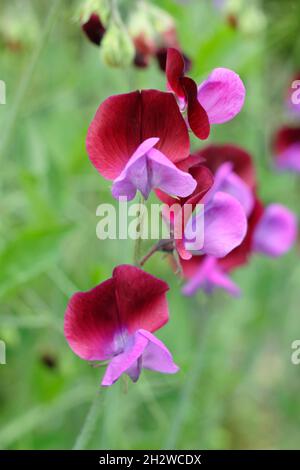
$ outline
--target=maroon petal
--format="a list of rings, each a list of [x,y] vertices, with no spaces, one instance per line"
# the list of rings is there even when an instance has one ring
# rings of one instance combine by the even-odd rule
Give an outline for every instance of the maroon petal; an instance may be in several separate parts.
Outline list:
[[[152,332],[162,327],[168,320],[168,306],[166,296],[169,286],[163,281],[147,273],[136,267],[129,265],[122,265],[115,268],[113,272],[113,277],[116,288],[116,297],[118,306],[119,320],[129,333],[133,333],[139,329],[143,329]]]
[[[233,165],[233,171],[245,181],[251,189],[254,189],[256,185],[256,175],[253,160],[250,154],[243,149],[237,146],[229,144],[223,145],[209,145],[194,154],[197,158],[201,157],[205,159],[205,164],[214,174],[220,166],[226,162],[231,162]]]
[[[184,59],[178,50],[173,48],[168,48],[167,52],[166,65],[166,74],[168,86],[180,99],[185,99],[185,90],[182,83],[181,79],[184,77],[185,67]]]
[[[203,140],[209,137],[210,130],[210,125],[207,113],[198,100],[197,96],[198,92],[197,85],[192,79],[188,77],[183,77],[181,81],[183,85],[187,102],[187,115],[189,124],[191,129],[198,138]]]
[[[140,92],[136,91],[131,93],[112,96],[107,99],[100,105],[92,122],[88,130],[86,145],[87,151],[92,163],[103,177],[109,179],[115,179],[121,172],[130,157],[134,152],[140,143],[141,137],[141,97]]]
[[[300,127],[282,127],[282,128],[278,130],[275,136],[273,143],[273,147],[275,155],[279,155],[283,152],[291,145],[300,142]]]
[[[86,145],[87,151],[91,161],[101,175],[108,179],[115,179],[121,172],[139,145],[146,139],[155,137],[160,138],[156,148],[172,161],[177,162],[189,156],[189,137],[185,122],[179,110],[174,96],[170,93],[153,90],[146,90],[141,92],[136,91],[131,93],[113,96],[107,99],[100,105],[88,130]]]
[[[97,14],[93,13],[90,17],[88,21],[83,24],[82,25],[82,29],[90,41],[99,46],[106,31],[106,30]]]
[[[94,288],[86,292],[79,292],[73,295],[68,304],[65,317],[64,328],[65,336],[72,350],[81,358],[87,360],[104,360],[112,356],[113,352],[112,348],[114,336],[119,327],[118,322],[117,305],[115,299],[115,280],[109,279]]]
[[[159,141],[156,147],[159,150],[173,162],[176,163],[188,157],[190,149],[190,144],[188,132],[185,122],[180,112],[175,98],[173,94],[154,90],[143,90],[141,94],[141,109],[142,137],[141,142],[152,137],[159,137]]]

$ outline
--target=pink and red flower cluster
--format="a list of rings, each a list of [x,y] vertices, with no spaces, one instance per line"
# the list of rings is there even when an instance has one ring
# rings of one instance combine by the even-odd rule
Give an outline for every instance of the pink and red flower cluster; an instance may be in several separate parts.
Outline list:
[[[277,257],[288,250],[294,241],[296,229],[294,217],[285,207],[275,204],[264,209],[257,197],[255,174],[251,157],[243,150],[233,146],[209,146],[191,155],[189,131],[193,132],[200,140],[208,137],[211,125],[224,123],[235,117],[242,108],[245,96],[245,88],[239,76],[231,70],[222,68],[213,70],[207,79],[198,86],[185,72],[184,59],[176,49],[169,49],[166,62],[167,92],[152,89],[133,92],[109,97],[99,107],[88,130],[86,145],[90,160],[100,174],[112,182],[112,193],[115,198],[125,197],[129,200],[133,199],[138,191],[147,199],[151,191],[155,190],[157,197],[169,206],[177,205],[177,211],[166,219],[174,236],[170,247],[180,255],[184,276],[189,280],[183,291],[189,295],[201,287],[209,292],[217,286],[237,295],[238,289],[228,276],[228,272],[246,262],[253,250]],[[115,268],[112,277],[89,291],[75,294],[68,305],[65,321],[65,334],[71,348],[81,358],[90,361],[109,361],[101,385],[110,386],[125,372],[135,382],[143,368],[172,374],[178,370],[169,351],[152,333],[168,322],[167,284],[136,267],[126,265]],[[204,221],[204,240],[198,247],[192,237],[194,227],[199,218]],[[187,206],[191,209],[188,219],[181,216]],[[205,209],[197,213],[193,211],[200,202]]]

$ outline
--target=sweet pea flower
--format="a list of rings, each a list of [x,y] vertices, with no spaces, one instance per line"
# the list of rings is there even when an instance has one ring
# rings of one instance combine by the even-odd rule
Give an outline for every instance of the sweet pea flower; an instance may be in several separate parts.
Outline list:
[[[278,257],[283,255],[289,251],[295,242],[297,235],[297,223],[295,215],[285,207],[279,204],[272,204],[264,208],[260,201],[256,198],[253,210],[248,220],[248,227],[247,234],[243,242],[226,256],[218,259],[206,256],[193,256],[191,260],[181,260],[181,264],[184,276],[188,280],[182,290],[185,295],[194,295],[198,289],[203,289],[206,293],[210,294],[216,289],[222,289],[233,296],[240,296],[240,289],[230,278],[229,273],[237,268],[247,264],[251,256],[255,253],[262,254],[269,257]]]
[[[211,124],[219,124],[224,123],[234,118],[240,111],[244,103],[245,97],[245,88],[243,83],[239,76],[231,70],[226,68],[217,68],[212,71],[208,78],[197,87],[196,83],[190,78],[185,76],[185,67],[183,58],[178,50],[171,48],[168,51],[166,70],[167,82],[167,87],[176,94],[182,108],[187,107],[187,118],[189,126],[198,138],[205,139],[209,136]]]
[[[297,221],[295,216],[291,211],[281,204],[270,204],[265,210],[255,229],[253,240],[253,250],[271,257],[278,257],[288,252],[296,240],[297,234]]]
[[[224,180],[223,176],[220,173],[214,180],[209,169],[205,167],[201,161],[201,157],[191,157],[187,161],[183,163],[188,170],[197,181],[197,186],[195,191],[188,198],[176,200],[166,197],[161,193],[157,193],[158,197],[169,206],[179,207],[170,223],[173,229],[176,249],[182,259],[190,259],[194,253],[205,254],[217,257],[222,257],[226,255],[242,242],[247,230],[247,221],[244,210],[239,200],[230,194],[220,190]],[[194,216],[192,213],[197,204],[203,204],[203,210]],[[203,236],[195,239],[195,232],[204,226],[204,231]],[[224,168],[226,175],[230,169]]]
[[[129,265],[120,265],[114,269],[112,277],[86,292],[79,292],[73,295],[68,304],[65,317],[64,331],[67,342],[75,354],[87,361],[108,361],[108,365],[101,384],[108,387],[118,380],[123,373],[127,374],[133,382],[137,381],[143,368],[163,373],[172,374],[177,372],[178,368],[173,361],[171,354],[163,343],[151,333],[162,327],[168,320],[168,308],[166,294],[169,288],[167,284],[136,267]]]
[[[112,194],[117,199],[123,196],[130,200],[134,198],[137,190],[147,199],[151,190],[156,188],[175,196],[186,197],[195,190],[197,183],[190,174],[177,168],[177,164],[188,157],[190,145],[188,133],[185,122],[179,111],[175,98],[172,94],[155,90],[143,90],[109,97],[99,107],[88,131],[86,143],[87,151],[92,163],[103,177],[113,181]]]
[[[232,280],[229,276],[231,272],[247,263],[253,251],[253,236],[255,228],[263,213],[263,206],[259,199],[255,198],[254,205],[251,215],[248,217],[247,232],[245,237],[241,244],[231,251],[227,256],[220,258],[194,255],[190,260],[181,260],[181,264],[184,277],[187,281],[182,291],[184,295],[194,295],[199,288],[210,294],[217,289],[225,290],[229,295],[236,297],[240,296],[240,289]]]
[[[275,165],[278,170],[285,171],[289,171],[299,173],[300,171],[300,127],[283,127],[278,130],[275,136],[273,144],[273,150],[275,161]]]

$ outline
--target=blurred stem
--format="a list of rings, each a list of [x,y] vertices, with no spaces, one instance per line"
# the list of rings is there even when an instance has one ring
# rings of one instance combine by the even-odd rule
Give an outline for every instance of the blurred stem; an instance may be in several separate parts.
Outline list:
[[[101,409],[99,405],[99,394],[97,394],[94,399],[87,414],[83,425],[74,445],[73,450],[82,450],[86,448],[94,432],[100,413]]]
[[[134,246],[134,263],[136,266],[140,266],[141,251],[142,245],[143,222],[144,218],[144,214],[142,209],[142,205],[143,207],[145,201],[143,196],[140,193],[139,204],[139,213],[138,217],[137,234],[138,235]]]
[[[57,13],[58,13],[61,0],[53,0],[45,24],[42,29],[42,33],[24,75],[21,75],[22,78],[9,114],[6,123],[6,127],[3,133],[3,137],[0,143],[0,157],[3,155],[9,143],[18,117],[19,111],[28,88],[31,82],[31,79],[39,59],[55,20]]]
[[[179,401],[177,404],[176,410],[173,421],[169,426],[170,431],[165,444],[165,449],[175,449],[178,439],[180,436],[185,423],[189,408],[199,380],[204,363],[203,358],[203,351],[205,350],[206,342],[209,341],[209,335],[207,322],[212,322],[212,317],[211,312],[209,312],[210,316],[206,318],[206,326],[204,334],[199,334],[195,351],[194,352],[194,359],[189,372],[186,377],[185,384],[179,397]],[[206,299],[205,304],[201,305],[202,309],[201,315],[208,313],[208,305],[209,303]],[[203,329],[203,328],[196,328],[197,333]],[[199,303],[197,308],[199,308]]]

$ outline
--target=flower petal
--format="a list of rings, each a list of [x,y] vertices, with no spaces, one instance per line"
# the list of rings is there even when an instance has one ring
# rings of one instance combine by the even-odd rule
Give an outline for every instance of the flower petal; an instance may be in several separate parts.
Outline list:
[[[256,251],[271,257],[277,257],[286,253],[292,246],[296,240],[297,232],[297,223],[295,215],[285,207],[279,204],[271,204],[266,209],[255,230],[253,240],[253,249]]]
[[[237,246],[241,244],[246,234],[247,228],[247,220],[243,209],[240,203],[234,198],[226,193],[218,192],[206,206],[204,214],[204,241],[203,246],[198,245],[198,240],[193,241],[195,223],[199,228],[201,225],[201,221],[196,219],[203,218],[203,213],[196,214],[195,221],[191,218],[185,229],[185,236],[186,238],[185,247],[188,251],[220,257],[224,257]]]
[[[173,374],[178,372],[179,368],[173,361],[172,355],[163,343],[152,334],[145,330],[139,330],[139,334],[143,336],[148,339],[148,344],[143,354],[142,359],[142,367],[148,369],[163,373]]]
[[[122,173],[114,182],[112,189],[113,197],[118,198],[125,195],[129,200],[134,198],[137,189],[143,194],[143,196],[147,199],[152,189],[157,188],[168,193],[176,196],[185,197],[193,192],[197,184],[190,174],[180,170],[158,150],[152,147],[157,143],[158,139],[153,138],[147,140],[141,144],[129,161]]]
[[[148,339],[138,331],[134,335],[129,341],[124,352],[115,356],[110,362],[107,367],[103,378],[101,384],[103,386],[110,386],[119,379],[124,372],[128,371],[130,376],[135,381],[137,380],[141,371],[140,363],[140,359],[148,343]]]
[[[150,138],[156,137],[160,139],[156,148],[174,163],[186,158],[189,154],[189,140],[188,131],[173,94],[154,90],[145,90],[141,92],[135,92],[109,97],[99,107],[88,131],[86,143],[87,151],[92,163],[103,177],[112,180],[117,178],[123,170],[129,160],[141,143]]]
[[[230,162],[233,166],[232,167],[233,172],[237,174],[251,189],[254,189],[256,185],[256,178],[255,169],[251,155],[242,148],[231,144],[219,145],[212,144],[202,149],[195,154],[197,158],[201,157],[205,159],[205,165],[215,174],[219,167],[226,162]]]
[[[245,88],[243,83],[239,76],[236,73],[229,69],[223,68],[217,68],[212,71],[207,80],[200,84],[198,91],[198,99],[208,114],[210,124],[220,124],[228,121],[235,117],[240,111],[244,103],[245,97]]]
[[[86,292],[79,292],[73,295],[68,304],[65,317],[64,328],[65,336],[73,352],[83,359],[92,361],[95,360],[104,360],[112,356],[113,352],[113,342],[115,334],[118,329],[118,321],[117,306],[115,300],[115,283],[113,279],[109,279],[94,288]]]
[[[277,168],[280,170],[286,170],[291,171],[300,172],[300,141],[292,144],[288,147],[281,153],[277,155],[276,164]]]
[[[206,293],[210,294],[217,288],[223,289],[233,296],[237,296],[240,294],[240,290],[238,286],[219,268],[217,258],[207,256],[204,261],[200,264],[198,269],[191,279],[186,283],[182,290],[183,294],[188,296],[193,295],[197,292],[198,289],[203,289]]]
[[[187,77],[183,77],[181,81],[183,85],[187,102],[187,112],[188,122],[190,127],[193,132],[198,138],[203,140],[207,139],[210,133],[210,124],[207,112],[199,101],[197,97],[197,85],[191,78]]]
[[[115,268],[113,272],[113,278],[115,282],[116,296],[116,300],[118,305],[119,319],[120,323],[125,327],[129,334],[133,333],[139,329],[145,329],[152,332],[160,328],[167,322],[169,317],[166,293],[169,288],[168,284],[157,278],[134,266],[128,265],[122,265]]]
[[[247,216],[250,215],[254,205],[254,197],[251,190],[247,184],[236,174],[232,170],[232,162],[226,162],[221,165],[216,171],[214,184],[210,191],[206,194],[205,198],[209,199],[211,195],[217,192],[217,191],[221,191],[231,195],[237,199],[243,207]]]
[[[167,52],[166,67],[167,87],[173,91],[180,99],[185,99],[185,91],[181,83],[181,79],[184,75],[185,69],[185,65],[184,60],[180,52],[173,48],[168,48]]]

